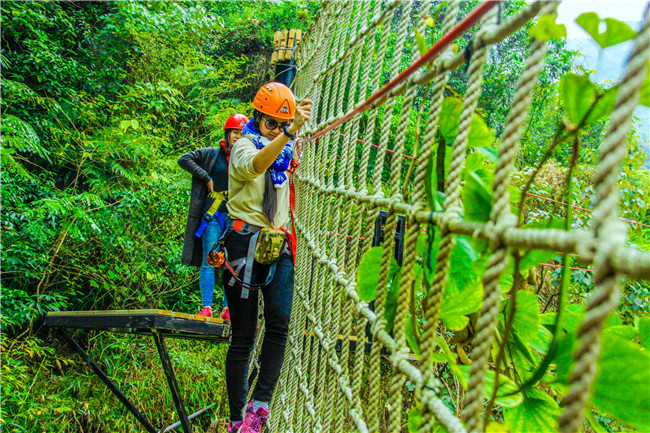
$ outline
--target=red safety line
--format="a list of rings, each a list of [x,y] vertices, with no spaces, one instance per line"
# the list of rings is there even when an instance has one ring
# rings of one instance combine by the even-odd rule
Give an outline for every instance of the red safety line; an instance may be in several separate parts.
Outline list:
[[[525,194],[534,197],[566,206],[567,204],[563,202],[531,193],[528,192]],[[627,222],[631,224],[646,227],[650,227],[649,225],[632,220],[620,217],[620,220]],[[588,209],[573,205],[571,205],[572,208],[588,212],[593,212],[593,210]],[[357,143],[366,144],[366,142],[359,139],[355,139]],[[413,159],[413,157],[408,155],[402,154],[402,156],[406,158]],[[377,148],[379,148],[379,146],[371,143],[370,142],[370,146]],[[347,138],[352,138],[342,134],[338,134],[342,137]],[[385,149],[387,152],[394,153],[394,151],[389,149]],[[416,158],[415,161],[419,161]]]
[[[542,263],[538,265],[541,266],[543,266],[557,268],[564,268],[564,266],[560,265],[555,265],[546,263]],[[574,267],[569,267],[569,269],[573,270],[577,270],[589,272],[595,272],[595,271],[591,269],[587,269]]]
[[[403,154],[401,156],[409,159],[413,159],[413,157],[409,155]],[[366,144],[366,142],[362,140],[358,139],[355,139],[355,141],[362,144]],[[372,147],[379,148],[379,146],[371,143],[369,145]],[[343,134],[339,134],[340,137],[347,138],[352,138],[347,136],[346,136]],[[395,153],[393,150],[389,149],[385,149],[386,151],[391,153]],[[414,160],[418,161],[417,159]]]
[[[530,196],[542,199],[566,206],[567,204],[556,200],[541,196],[537,195],[527,192],[526,194]],[[572,208],[588,212],[592,212],[594,211],[588,209],[573,205],[571,205]]]
[[[400,155],[405,158],[412,159],[413,159],[413,157],[409,155],[404,154]],[[379,148],[379,146],[374,144],[370,144],[370,146],[377,148]],[[391,153],[395,153],[394,151],[390,149],[386,149],[386,151]],[[416,160],[417,162],[417,159]]]
[[[333,232],[329,231],[328,230],[327,234],[332,235],[334,235],[338,237],[342,237],[344,235],[340,234],[334,234]],[[350,235],[345,235],[345,237],[352,239],[354,239],[354,237]],[[361,240],[365,240],[367,238],[363,237],[360,237],[357,239]]]
[[[311,141],[325,134],[334,128],[346,122],[351,119],[356,115],[367,110],[374,102],[387,94],[399,84],[407,79],[421,67],[435,58],[448,46],[455,40],[472,27],[492,8],[498,5],[501,2],[493,0],[487,0],[478,6],[462,21],[454,27],[451,31],[436,42],[436,44],[415,62],[377,92],[357,107],[351,112],[337,120],[324,129],[309,138],[303,140],[304,143]]]
[[[563,202],[530,193],[526,193],[527,195],[545,200],[566,206],[567,204]],[[638,225],[645,227],[650,227],[650,225],[649,225],[635,221],[624,218],[618,218],[621,220],[627,222],[631,224]],[[573,208],[579,210],[585,211],[591,213],[594,211],[589,209],[588,209],[572,205],[570,206]]]
[[[415,62],[377,92],[361,104],[351,112],[337,120],[324,129],[308,138],[304,139],[303,143],[309,142],[318,138],[340,125],[346,122],[358,114],[365,111],[371,106],[373,102],[387,94],[391,90],[414,73],[421,67],[435,58],[452,42],[475,24],[493,7],[500,3],[496,0],[487,0],[474,9],[470,14],[447,34],[442,37],[437,43]],[[555,200],[530,193],[526,193],[527,195],[564,205],[567,204]],[[618,219],[629,223],[646,227],[650,227],[649,225],[623,218]],[[594,212],[591,210],[572,205],[572,208],[589,212]],[[412,159],[413,157],[406,155],[401,156]],[[365,144],[365,142],[357,139],[357,142]],[[391,149],[385,149],[389,152],[394,153]],[[374,147],[379,148],[377,145],[369,144]]]

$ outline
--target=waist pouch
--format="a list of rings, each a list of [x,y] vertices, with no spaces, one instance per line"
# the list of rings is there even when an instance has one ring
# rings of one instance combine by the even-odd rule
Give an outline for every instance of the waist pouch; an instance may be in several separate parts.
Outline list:
[[[226,264],[230,271],[232,276],[227,283],[231,287],[237,282],[242,286],[242,298],[249,298],[249,290],[258,290],[271,282],[275,273],[276,264],[283,250],[285,235],[283,231],[269,228],[262,228],[246,224],[236,220],[231,220],[230,226],[222,240]]]
[[[265,227],[260,230],[255,248],[254,259],[261,264],[270,264],[278,260],[284,244],[285,236],[284,231],[277,229],[273,229]]]

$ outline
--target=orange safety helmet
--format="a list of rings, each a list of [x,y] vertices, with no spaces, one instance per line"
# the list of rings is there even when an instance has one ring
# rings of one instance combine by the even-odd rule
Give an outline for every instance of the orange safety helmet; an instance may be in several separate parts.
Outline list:
[[[293,119],[295,115],[295,109],[296,105],[294,96],[291,90],[284,84],[276,82],[271,82],[262,86],[258,91],[253,101],[253,107],[262,113],[279,119],[288,120]]]
[[[235,129],[242,130],[249,120],[245,115],[241,114],[234,114],[225,121],[224,130]]]

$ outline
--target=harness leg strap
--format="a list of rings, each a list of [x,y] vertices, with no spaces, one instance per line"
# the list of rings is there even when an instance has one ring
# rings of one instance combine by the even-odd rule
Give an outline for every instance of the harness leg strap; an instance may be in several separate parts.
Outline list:
[[[260,231],[254,233],[249,242],[249,246],[247,254],[246,263],[243,281],[245,285],[250,287],[251,283],[252,275],[254,264],[254,258],[256,245],[259,237]],[[246,287],[242,287],[242,293],[241,297],[244,299],[249,299],[249,291]]]
[[[235,274],[230,279],[228,283],[228,285],[232,287],[236,281],[237,276],[239,273],[242,267],[246,265],[246,259],[247,258],[243,257],[241,258],[236,260],[230,263],[230,265],[233,269]]]

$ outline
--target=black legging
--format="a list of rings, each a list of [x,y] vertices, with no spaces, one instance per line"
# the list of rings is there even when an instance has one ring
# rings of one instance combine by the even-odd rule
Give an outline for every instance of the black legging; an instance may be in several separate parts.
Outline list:
[[[256,400],[270,402],[283,363],[293,296],[294,265],[291,256],[284,254],[278,260],[274,276],[271,282],[260,290],[250,290],[248,300],[241,297],[241,285],[236,282],[230,286],[231,275],[229,271],[223,272],[227,299],[230,311],[232,335],[231,343],[226,358],[226,381],[229,399],[230,421],[237,422],[242,420],[242,413],[248,392],[248,368],[257,328],[259,291],[263,293],[264,301],[265,333],[259,360],[260,366],[257,383],[252,396]],[[233,230],[225,238],[225,246],[227,250],[229,263],[247,255],[249,235],[245,235]],[[253,282],[265,281],[268,267],[257,264],[253,270]],[[243,270],[238,277],[242,278]]]

